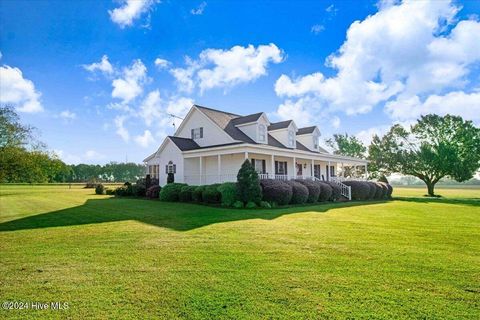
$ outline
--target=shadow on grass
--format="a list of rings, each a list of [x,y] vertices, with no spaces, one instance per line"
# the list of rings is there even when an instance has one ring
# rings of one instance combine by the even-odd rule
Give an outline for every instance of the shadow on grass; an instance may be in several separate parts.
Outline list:
[[[271,220],[287,214],[311,211],[320,212],[326,212],[331,209],[344,207],[361,206],[379,203],[384,201],[358,202],[328,203],[309,206],[293,207],[273,209],[241,210],[182,203],[170,203],[137,199],[115,198],[87,200],[83,205],[66,209],[34,215],[19,219],[5,222],[0,224],[0,231],[7,231],[81,225],[130,220],[134,220],[153,225],[180,231],[185,231],[217,223],[251,219],[262,219]]]
[[[433,197],[394,197],[393,200],[403,201],[407,202],[426,203],[440,203],[444,204],[463,205],[476,206],[480,206],[480,198],[453,198]]]

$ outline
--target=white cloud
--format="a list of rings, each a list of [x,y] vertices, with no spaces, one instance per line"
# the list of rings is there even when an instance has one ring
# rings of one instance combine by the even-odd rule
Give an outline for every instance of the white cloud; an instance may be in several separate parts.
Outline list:
[[[87,160],[99,160],[105,158],[105,155],[102,154],[94,150],[87,150],[85,153],[84,158]]]
[[[114,122],[116,129],[116,133],[126,142],[128,142],[130,138],[130,135],[127,129],[125,128],[124,123],[125,122],[127,118],[125,115],[120,115],[122,116],[116,116],[114,120]]]
[[[192,15],[202,15],[206,6],[207,6],[207,4],[204,0],[198,7],[193,9],[190,11]]]
[[[149,93],[145,99],[141,102],[139,114],[143,118],[146,125],[149,126],[151,125],[153,121],[157,120],[163,116],[166,116],[165,113],[162,113],[162,101],[160,97],[160,93],[158,89]]]
[[[59,115],[59,117],[64,119],[67,120],[72,120],[76,118],[76,114],[75,113],[68,110],[63,110]]]
[[[408,120],[417,118],[421,115],[433,113],[441,115],[452,114],[459,115],[466,119],[480,121],[480,92],[476,92],[468,94],[462,91],[454,91],[444,95],[431,95],[422,102],[420,98],[415,95],[408,98],[403,98],[388,102],[385,106],[386,111],[393,119],[404,120]]]
[[[308,99],[315,103],[310,107],[305,106],[302,110],[313,118],[326,113],[343,112],[350,115],[370,112],[373,108],[389,101],[388,114],[398,118],[400,113],[410,114],[418,102],[401,105],[395,101],[408,101],[416,96],[425,97],[423,101],[429,101],[428,95],[444,95],[467,88],[472,65],[480,61],[480,42],[476,38],[480,31],[480,22],[472,20],[464,20],[457,23],[456,16],[459,9],[449,1],[405,1],[397,6],[393,0],[379,4],[379,12],[361,21],[354,22],[348,29],[345,41],[338,51],[327,59],[326,64],[337,71],[336,75],[329,78],[318,72],[293,79],[286,75],[282,75],[275,84],[276,94],[288,100],[278,107],[277,113],[280,117],[284,113],[285,105],[301,104]],[[455,106],[451,105],[451,113],[465,113],[460,105]],[[440,110],[431,106],[429,110]],[[398,111],[399,107],[407,110]],[[463,94],[471,96],[467,91]],[[467,97],[461,97],[465,102]]]
[[[383,136],[390,129],[390,125],[380,125],[363,130],[359,131],[355,136],[366,146],[370,145],[371,142],[374,135]]]
[[[122,29],[128,26],[132,25],[134,20],[140,18],[142,14],[150,11],[155,3],[160,2],[155,0],[122,0],[122,6],[110,11],[109,12],[110,17],[113,22],[119,25]]]
[[[158,58],[156,58],[154,62],[156,66],[160,69],[163,69],[169,67],[170,63],[169,61],[164,59]]]
[[[328,6],[325,10],[327,13],[334,15],[338,12],[338,9],[333,5],[335,4],[332,4]]]
[[[135,137],[135,142],[142,147],[145,148],[149,147],[155,140],[153,137],[153,136],[149,130],[145,130],[143,134],[144,135],[139,135]]]
[[[108,75],[113,73],[114,71],[113,67],[109,61],[107,55],[103,55],[100,62],[96,62],[88,65],[83,65],[83,68],[88,71],[93,73],[97,71],[99,71],[103,73]]]
[[[40,100],[41,93],[36,90],[34,83],[30,80],[24,78],[21,70],[17,68],[4,65],[0,67],[0,104],[10,104],[16,107],[19,112],[32,113],[40,112],[44,110]]]
[[[319,24],[316,24],[311,27],[311,32],[315,34],[318,34],[326,29],[325,28],[324,26]]]
[[[147,70],[145,66],[139,58],[133,62],[131,66],[124,68],[122,77],[117,79],[113,80],[112,85],[113,86],[112,97],[121,99],[123,103],[127,103],[134,99],[138,96],[143,92],[143,85],[148,81]]]
[[[332,127],[336,129],[338,129],[340,127],[341,121],[339,117],[338,116],[334,116],[332,119]]]
[[[236,85],[253,81],[267,74],[267,68],[270,63],[278,63],[282,62],[284,57],[282,51],[274,44],[256,46],[248,45],[247,47],[235,46],[227,50],[217,49],[206,49],[201,52],[198,60],[193,60],[188,57],[186,59],[187,68],[178,68],[170,70],[172,74],[176,79],[180,90],[190,92],[197,86],[201,93],[207,90],[215,88],[229,88]]]
[[[61,160],[68,164],[73,164],[88,163],[97,164],[104,161],[107,157],[103,154],[91,149],[83,153],[79,154],[74,154],[61,150],[55,149],[54,152]]]

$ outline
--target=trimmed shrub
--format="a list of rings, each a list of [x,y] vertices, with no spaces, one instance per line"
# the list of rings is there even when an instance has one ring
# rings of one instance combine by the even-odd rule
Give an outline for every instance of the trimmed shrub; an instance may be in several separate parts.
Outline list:
[[[131,183],[127,181],[128,182],[123,183],[125,184],[123,185],[127,187],[133,185]]]
[[[244,208],[244,206],[243,202],[238,200],[239,201],[236,201],[233,205],[233,207],[239,209]]]
[[[333,202],[340,200],[342,196],[341,193],[341,187],[335,183],[330,181],[325,183],[331,188],[331,191],[330,198],[327,200],[331,201],[335,201]]]
[[[372,200],[375,199],[376,191],[376,186],[374,182],[369,181],[365,182],[368,184],[369,188],[368,200]]]
[[[291,180],[286,182],[288,184],[292,187],[293,194],[290,203],[293,204],[302,204],[306,202],[308,198],[309,194],[308,188],[302,184],[296,181]]]
[[[268,202],[273,203],[280,205],[284,205],[289,204],[291,200],[293,195],[293,191],[291,186],[283,181],[279,180],[269,179],[264,179],[266,180],[261,180],[260,184],[262,188],[263,200]]]
[[[370,189],[369,184],[365,181],[344,181],[343,183],[351,187],[351,192],[352,200],[367,200],[369,195]]]
[[[108,195],[115,195],[115,190],[111,189],[107,189],[109,188],[105,189],[105,194]]]
[[[167,184],[169,184],[174,183],[174,174],[171,172],[170,171],[167,175]]]
[[[159,185],[153,185],[148,188],[146,192],[146,197],[150,199],[158,199],[161,188]]]
[[[386,184],[388,190],[387,191],[387,198],[390,199],[392,198],[393,188],[390,184]]]
[[[220,203],[221,198],[221,194],[218,190],[219,184],[214,184],[206,186],[202,193],[202,201],[205,203],[211,203],[213,204]]]
[[[202,194],[206,186],[196,186],[192,193],[192,200],[195,202],[201,202],[203,201]]]
[[[132,186],[132,192],[134,196],[141,197],[145,197],[146,194],[146,190],[145,185],[141,184],[136,184]]]
[[[179,194],[181,190],[182,187],[186,186],[186,184],[180,183],[171,183],[166,185],[161,189],[160,194],[160,200],[163,201],[174,202],[179,201]]]
[[[133,189],[131,185],[123,185],[123,186],[116,188],[114,192],[116,196],[132,196],[133,194]]]
[[[219,193],[220,191],[221,197],[221,202],[222,206],[231,207],[238,199],[238,195],[237,184],[232,182],[228,182],[221,184],[218,188]]]
[[[194,186],[185,186],[180,189],[179,197],[179,201],[184,202],[191,202],[192,200],[192,194],[196,187]]]
[[[260,203],[260,207],[262,208],[269,209],[273,207],[266,201],[261,201]]]
[[[328,183],[319,181],[315,181],[315,183],[319,186],[320,190],[318,201],[321,202],[329,201],[331,199],[332,193],[332,188]]]
[[[245,160],[237,174],[238,189],[238,193],[239,199],[245,203],[251,201],[257,203],[261,201],[262,197],[262,192],[259,181],[258,174],[252,165],[249,159]]]
[[[376,190],[374,198],[375,199],[377,200],[382,199],[383,193],[383,189],[380,184],[381,183],[376,182],[375,184],[374,182]]]
[[[381,199],[386,199],[388,198],[387,193],[388,195],[388,189],[387,184],[382,182],[378,182],[379,186],[380,185],[382,189],[382,194]]]
[[[300,179],[296,181],[304,185],[308,189],[309,195],[306,202],[311,203],[318,202],[320,193],[321,192],[321,188],[318,184],[311,180],[304,180]]]
[[[249,201],[245,206],[245,208],[249,209],[253,209],[257,207],[256,203],[252,201]]]
[[[95,193],[98,195],[103,195],[105,191],[105,189],[103,185],[101,184],[97,184],[95,188]]]

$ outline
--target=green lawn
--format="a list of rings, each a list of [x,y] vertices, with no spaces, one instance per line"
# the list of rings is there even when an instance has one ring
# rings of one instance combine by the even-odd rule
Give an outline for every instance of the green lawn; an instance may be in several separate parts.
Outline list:
[[[69,302],[67,311],[0,310],[0,318],[86,318],[235,319],[316,319],[347,318],[381,319],[404,318],[449,319],[480,319],[480,189],[436,189],[446,197],[439,199],[423,198],[424,188],[397,188],[394,193],[395,201],[381,202],[329,204],[316,206],[266,210],[232,210],[194,205],[131,199],[120,199],[93,195],[93,190],[58,186],[0,186],[0,301]]]

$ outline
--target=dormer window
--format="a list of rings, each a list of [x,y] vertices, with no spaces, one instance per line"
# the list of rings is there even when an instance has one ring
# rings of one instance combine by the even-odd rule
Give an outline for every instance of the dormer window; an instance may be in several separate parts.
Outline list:
[[[191,130],[191,139],[199,139],[203,138],[203,127],[198,128],[192,129]]]
[[[318,149],[319,147],[319,136],[316,134],[314,134],[313,137],[313,141],[314,149]]]
[[[258,129],[258,141],[261,142],[265,142],[266,140],[266,126],[263,124],[259,124]]]
[[[294,147],[295,145],[295,134],[293,130],[289,130],[288,133],[288,142],[289,146]]]

